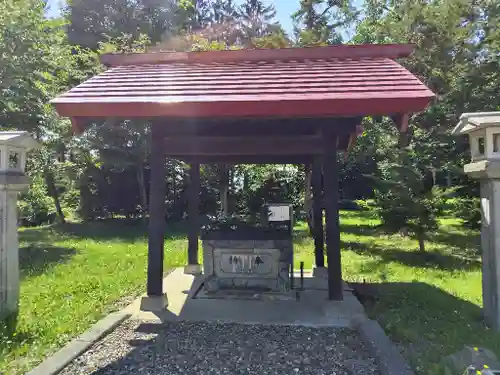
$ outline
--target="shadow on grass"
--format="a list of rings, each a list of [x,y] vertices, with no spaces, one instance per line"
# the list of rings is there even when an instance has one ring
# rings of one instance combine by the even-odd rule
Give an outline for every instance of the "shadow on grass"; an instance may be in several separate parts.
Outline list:
[[[53,226],[53,230],[60,234],[75,238],[96,240],[97,241],[103,241],[116,240],[124,242],[134,242],[140,239],[147,239],[148,235],[148,223],[140,220],[114,219],[105,220],[85,223],[69,223]],[[171,239],[187,235],[187,226],[185,222],[165,222],[165,239]]]
[[[379,226],[368,225],[362,224],[364,225],[359,225],[341,224],[340,227],[341,232],[344,233],[365,236],[369,236],[380,235],[384,234],[384,233],[383,229]]]
[[[18,330],[17,328],[19,316],[17,313],[14,313],[0,319],[0,358],[7,355],[13,351],[20,348],[26,348],[34,341],[36,336],[31,332],[27,330]]]
[[[422,362],[426,362],[428,366],[438,363],[441,358],[462,349],[464,345],[479,346],[484,346],[500,354],[500,335],[494,332],[485,325],[482,315],[482,309],[477,305],[452,295],[434,286],[419,281],[409,283],[395,283],[349,284],[355,289],[369,316],[377,320],[391,337],[395,341],[402,343],[407,356],[412,360],[413,364],[422,368],[421,374],[429,374],[428,370]]]
[[[21,274],[21,277],[34,276],[42,274],[49,268],[57,264],[68,261],[72,256],[76,254],[76,250],[71,248],[59,247],[54,246],[43,243],[33,243],[28,246],[19,248],[19,262]]]
[[[35,336],[29,332],[23,331],[15,331],[16,323],[8,322],[5,320],[0,320],[0,356],[5,355],[13,351],[22,347],[25,347],[33,343]]]
[[[29,228],[24,228],[19,231],[19,241],[22,242],[34,243],[37,242],[50,243],[54,241],[54,237],[56,234],[50,225],[45,227]],[[62,240],[61,236],[58,236],[57,240]]]
[[[353,234],[363,236],[373,236],[385,234],[383,230],[380,226],[364,225],[340,224],[341,236],[344,234]],[[312,240],[313,239],[309,232],[309,228],[307,227],[294,228],[293,233],[293,238],[295,243],[301,244],[308,240]]]
[[[293,240],[294,244],[302,245],[303,244],[307,241],[311,241],[314,239],[313,238],[310,233],[308,227],[302,228],[303,227],[299,228],[294,228],[292,236],[293,236]]]
[[[476,257],[480,255],[480,236],[479,232],[475,232],[466,228],[462,233],[458,227],[456,231],[448,232],[443,230],[439,230],[429,236],[431,241],[436,242],[447,245],[454,248],[460,249],[465,254],[467,254],[471,257]]]
[[[479,269],[481,265],[478,259],[473,259],[465,257],[460,254],[455,255],[439,253],[434,251],[422,253],[416,250],[412,251],[392,247],[388,248],[379,246],[372,243],[367,243],[349,242],[341,241],[341,248],[350,250],[362,255],[370,255],[378,258],[380,263],[387,263],[396,262],[410,267],[429,268],[433,268],[450,271],[457,270],[472,270]]]

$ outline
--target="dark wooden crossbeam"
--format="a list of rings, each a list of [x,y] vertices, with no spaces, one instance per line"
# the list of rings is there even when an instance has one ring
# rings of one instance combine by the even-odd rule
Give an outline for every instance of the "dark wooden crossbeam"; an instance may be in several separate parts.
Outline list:
[[[310,135],[318,134],[320,129],[332,129],[338,133],[350,133],[355,130],[356,125],[360,125],[363,117],[347,117],[343,118],[252,118],[247,118],[229,119],[225,118],[205,119],[166,119],[162,121],[161,131],[165,137],[172,136],[190,136],[194,135],[203,136],[234,136],[238,137],[249,136],[277,136]]]
[[[189,164],[193,163],[208,164],[309,164],[312,160],[312,156],[282,155],[235,155],[195,156],[170,155],[170,158],[177,159]]]
[[[202,137],[198,136],[186,137],[165,137],[164,142],[165,152],[167,156],[231,156],[247,156],[256,155],[281,156],[292,155],[301,156],[321,155],[322,151],[323,141],[321,137],[315,136],[297,136],[263,137],[256,136],[248,137]]]

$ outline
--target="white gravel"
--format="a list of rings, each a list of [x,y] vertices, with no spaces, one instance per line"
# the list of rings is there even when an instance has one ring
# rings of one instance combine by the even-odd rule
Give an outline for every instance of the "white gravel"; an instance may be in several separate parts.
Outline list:
[[[282,375],[289,374],[340,375],[368,375],[379,374],[375,361],[367,352],[356,332],[347,329],[227,324],[178,322],[172,323],[156,323],[130,320],[125,322],[66,367],[60,375],[116,375],[129,374],[152,375],[171,375],[190,374],[194,375],[223,374]]]

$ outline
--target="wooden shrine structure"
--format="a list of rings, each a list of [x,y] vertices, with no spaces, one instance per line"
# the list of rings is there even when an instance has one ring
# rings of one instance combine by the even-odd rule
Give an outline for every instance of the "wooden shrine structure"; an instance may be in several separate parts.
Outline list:
[[[323,209],[326,216],[326,253],[328,261],[328,297],[333,300],[343,300],[338,204],[339,198],[337,152],[352,146],[364,116],[391,116],[401,132],[406,131],[410,115],[425,109],[434,95],[426,86],[395,60],[412,54],[412,45],[342,45],[338,46],[280,49],[196,52],[168,52],[101,55],[101,62],[110,68],[53,100],[58,114],[71,118],[75,132],[82,132],[88,122],[102,118],[143,119],[152,122],[151,171],[147,290],[149,296],[162,296],[165,213],[165,157],[180,159],[191,165],[188,210],[189,222],[188,263],[195,266],[198,261],[200,163],[251,164],[310,164],[314,166],[313,176],[315,259],[316,267],[324,267],[323,237]]]

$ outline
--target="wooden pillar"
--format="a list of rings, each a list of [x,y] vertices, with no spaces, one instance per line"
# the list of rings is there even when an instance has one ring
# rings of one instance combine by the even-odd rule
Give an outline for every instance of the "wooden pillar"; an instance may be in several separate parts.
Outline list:
[[[192,163],[190,166],[189,176],[190,176],[188,192],[188,219],[189,223],[188,242],[188,265],[198,265],[198,248],[199,226],[199,215],[200,181],[200,163]]]
[[[322,185],[322,167],[320,158],[315,158],[313,166],[312,175],[313,205],[313,224],[315,252],[315,261],[316,267],[324,267],[324,241],[323,218],[323,208]]]
[[[147,292],[148,296],[163,296],[163,291],[162,287],[163,281],[164,240],[165,218],[165,181],[166,175],[165,158],[162,135],[157,125],[153,124],[152,129],[152,145],[150,166],[151,170],[150,185],[149,218],[148,259],[148,269]]]
[[[328,296],[330,300],[343,300],[341,259],[340,242],[339,212],[338,208],[339,194],[339,187],[337,157],[337,138],[332,136],[325,135],[323,166],[324,186],[324,202],[326,217],[326,243],[328,266]]]

